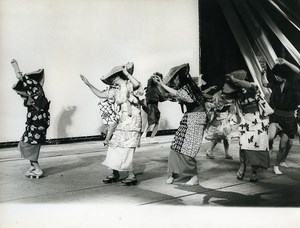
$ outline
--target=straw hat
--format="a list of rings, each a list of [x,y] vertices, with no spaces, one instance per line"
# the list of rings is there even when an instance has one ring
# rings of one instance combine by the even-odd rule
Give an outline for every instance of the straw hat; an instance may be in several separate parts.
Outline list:
[[[23,76],[27,75],[26,76],[29,78],[36,81],[42,85],[43,84],[44,76],[44,69],[39,69],[39,70],[31,72],[32,73],[27,73]],[[23,81],[19,80],[13,87],[14,90],[19,91],[25,91],[25,89],[23,85]]]
[[[114,67],[110,72],[100,78],[105,84],[112,85],[115,78],[115,77],[119,76],[124,79],[126,80],[128,78],[123,74],[123,70],[125,66],[127,70],[130,74],[133,74],[134,68],[134,63],[132,62],[130,62],[124,65]]]
[[[247,72],[244,70],[236,70],[238,71],[234,71],[228,74],[226,74],[226,76],[228,75],[232,75],[235,79],[244,80],[245,80],[246,76],[247,76]],[[225,83],[228,82],[230,82],[226,84],[228,85],[227,88],[227,93],[230,93],[235,91],[240,88],[229,81],[225,81]]]
[[[190,67],[188,63],[184,64],[183,64],[179,66],[174,66],[176,67],[171,68],[167,75],[166,75],[164,79],[164,83],[167,84],[174,79],[177,73],[182,70],[183,72],[184,70],[185,74],[188,74],[189,73]]]
[[[247,72],[244,70],[237,70],[232,72],[228,74],[225,75],[231,75],[235,78],[241,80],[245,80],[246,76],[247,76]]]

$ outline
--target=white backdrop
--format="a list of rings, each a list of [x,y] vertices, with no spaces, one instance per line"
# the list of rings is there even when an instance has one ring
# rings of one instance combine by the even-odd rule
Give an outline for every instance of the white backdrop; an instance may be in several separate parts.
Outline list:
[[[47,139],[84,136],[99,134],[99,128],[102,123],[97,105],[98,100],[80,80],[79,73],[87,76],[91,83],[101,89],[106,86],[98,79],[113,67],[131,61],[135,62],[135,70],[134,75],[146,86],[147,79],[154,72],[159,71],[165,75],[171,67],[188,62],[191,67],[191,73],[194,77],[199,75],[199,40],[198,7],[196,0],[72,0],[0,0],[0,114],[0,142],[13,141],[19,140],[24,130],[26,113],[22,100],[12,89],[12,85],[17,82],[10,61],[14,58],[18,60],[22,72],[30,72],[44,67],[46,76],[44,88],[46,95],[51,102],[51,125],[48,131]],[[159,105],[162,115],[160,129],[172,129],[177,128],[182,115],[178,104],[166,102]]]

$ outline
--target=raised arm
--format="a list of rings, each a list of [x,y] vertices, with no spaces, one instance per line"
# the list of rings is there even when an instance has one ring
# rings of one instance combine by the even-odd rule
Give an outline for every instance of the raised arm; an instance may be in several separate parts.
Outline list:
[[[243,80],[236,79],[233,75],[229,74],[226,75],[227,79],[227,80],[231,81],[233,84],[238,86],[242,88],[244,88],[248,90],[255,89],[255,85],[254,85],[251,83],[247,81]]]
[[[135,90],[139,88],[141,84],[140,83],[137,79],[132,76],[127,70],[125,66],[123,69],[123,71],[124,75],[129,79],[133,86],[134,91]]]
[[[154,76],[153,80],[159,85],[158,87],[158,89],[160,89],[159,87],[161,87],[172,95],[175,96],[177,92],[178,91],[164,84],[162,80],[159,76]]]
[[[300,71],[300,69],[296,66],[293,64],[282,58],[277,58],[276,60],[276,64],[283,65],[287,65],[290,69],[296,73],[299,73]]]
[[[266,69],[264,67],[261,73],[261,80],[262,84],[264,87],[269,88],[270,87],[269,84],[266,73]]]
[[[87,78],[82,75],[80,75],[80,76],[82,80],[90,89],[96,96],[100,98],[104,98],[108,97],[108,95],[107,91],[101,91],[99,90],[90,83],[87,79]]]
[[[23,75],[19,68],[18,62],[14,59],[12,59],[11,62],[13,68],[15,72],[17,78],[22,81],[23,79]]]

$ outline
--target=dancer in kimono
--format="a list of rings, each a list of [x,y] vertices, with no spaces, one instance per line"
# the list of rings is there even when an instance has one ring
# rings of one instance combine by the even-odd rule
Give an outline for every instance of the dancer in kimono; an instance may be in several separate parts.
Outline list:
[[[275,78],[274,82],[269,83],[268,86],[272,91],[270,99],[270,106],[274,109],[274,113],[270,117],[270,124],[269,133],[270,147],[273,148],[273,140],[278,134],[280,137],[279,151],[278,151],[275,163],[273,170],[275,174],[279,175],[283,174],[282,173],[279,168],[280,166],[289,167],[286,163],[286,159],[291,148],[292,148],[294,136],[297,134],[297,118],[299,121],[299,111],[297,113],[297,109],[299,110],[300,104],[300,72],[299,68],[282,58],[278,58],[275,65],[272,70],[272,74],[273,74]],[[295,117],[295,112],[298,116],[298,118]]]
[[[215,147],[219,142],[223,141],[224,148],[225,152],[225,159],[233,160],[233,157],[229,153],[229,143],[231,139],[231,134],[234,126],[237,126],[238,121],[236,113],[236,109],[235,100],[237,96],[237,90],[229,86],[227,82],[225,82],[222,90],[213,95],[212,99],[205,104],[210,114],[210,118],[205,133],[205,139],[211,142],[210,148],[206,152],[206,156],[211,159],[215,158],[213,151]]]
[[[100,91],[90,84],[86,78],[81,75],[81,77],[84,82],[98,97],[114,99],[119,108],[120,116],[118,124],[112,137],[109,143],[106,158],[102,164],[113,170],[112,174],[106,177],[103,181],[105,183],[110,183],[119,181],[120,176],[119,172],[124,171],[128,172],[128,177],[121,182],[125,185],[132,185],[137,183],[136,177],[133,171],[133,167],[132,163],[134,154],[136,149],[140,143],[142,119],[141,118],[141,107],[139,97],[144,93],[140,82],[132,76],[133,70],[133,63],[129,63],[123,66],[116,66],[107,74],[100,79],[108,85],[114,85],[118,88],[114,91]]]
[[[44,70],[42,69],[29,73],[23,74],[20,70],[17,61],[13,59],[11,63],[14,69],[16,76],[19,80],[18,83],[13,86],[13,88],[21,97],[24,101],[24,105],[27,109],[27,119],[26,124],[25,131],[18,145],[18,150],[20,151],[22,158],[26,159],[30,161],[30,165],[29,169],[25,172],[25,176],[32,178],[38,178],[37,179],[43,175],[43,172],[40,166],[38,161],[41,147],[42,143],[45,142],[47,129],[50,124],[50,118],[49,107],[50,103],[47,99],[44,92],[43,88],[44,80]]]
[[[105,135],[105,138],[103,142],[104,146],[108,146],[110,140],[117,126],[119,116],[116,110],[114,98],[111,99],[107,98],[100,98],[100,102],[98,103],[98,107],[99,107],[103,125],[102,126],[102,133],[106,134]],[[115,90],[114,86],[110,86],[107,90]]]
[[[240,157],[240,167],[237,173],[237,179],[242,180],[245,174],[247,165],[251,165],[251,171],[250,182],[255,182],[258,180],[257,173],[258,168],[263,168],[267,169],[270,165],[269,150],[268,135],[269,119],[268,117],[273,111],[265,100],[257,85],[246,81],[247,72],[243,70],[238,70],[226,75],[228,82],[228,84],[237,89],[240,88],[240,92],[238,95],[237,100],[239,104],[238,108],[241,120],[239,127],[240,137],[239,143],[240,147],[239,155]]]
[[[205,103],[206,99],[197,85],[193,80],[189,73],[189,64],[184,64],[182,65],[171,68],[164,81],[164,83],[160,77],[155,77],[156,82],[167,92],[172,96],[176,98],[182,108],[186,107],[186,111],[183,116],[180,125],[175,134],[175,136],[171,145],[171,149],[168,160],[168,168],[169,176],[166,182],[168,184],[172,184],[174,180],[180,176],[178,175],[191,176],[190,180],[184,184],[190,186],[199,184],[198,179],[197,163],[195,158],[200,149],[204,130],[205,129],[206,121]]]

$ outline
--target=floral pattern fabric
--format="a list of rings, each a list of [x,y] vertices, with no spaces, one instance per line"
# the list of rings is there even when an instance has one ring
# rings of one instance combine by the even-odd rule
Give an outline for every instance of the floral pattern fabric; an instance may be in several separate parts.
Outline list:
[[[50,123],[49,103],[44,94],[42,86],[38,82],[33,79],[31,79],[26,75],[24,75],[23,80],[23,85],[28,96],[25,100],[24,103],[28,110],[25,131],[21,139],[24,143],[35,144],[39,144],[45,141],[46,137],[47,128],[49,127]],[[31,99],[32,104],[28,104],[28,101]]]
[[[222,91],[215,94],[211,102],[208,103],[208,110],[210,118],[208,125],[205,132],[205,140],[215,140],[220,141],[221,139],[225,139],[229,140],[237,134],[234,131],[238,128],[238,124],[239,120],[236,111],[236,104],[235,99],[228,99],[225,93],[223,95]]]
[[[261,98],[261,94],[258,88],[256,86],[256,92],[245,96],[239,100],[240,105],[245,105],[249,104],[253,102],[257,102],[258,108],[260,110],[252,113],[245,113],[241,115],[241,122],[239,126],[240,138],[240,143],[241,149],[247,150],[262,151],[268,151],[269,149],[268,137],[269,119],[266,113],[271,113],[273,110],[262,110],[257,99]],[[263,102],[263,100],[260,101]]]
[[[139,146],[140,142],[142,123],[141,112],[141,108],[139,102],[139,96],[143,95],[143,91],[140,86],[137,90],[133,90],[133,86],[131,82],[127,82],[126,86],[125,86],[110,93],[110,96],[115,98],[115,103],[119,106],[120,112],[120,116],[118,124],[109,145],[112,147],[135,147]]]
[[[109,99],[105,98],[106,99],[101,99],[101,100],[98,104],[98,106],[100,110],[100,114],[103,122],[103,124],[113,124],[118,122],[119,116],[119,115],[116,110],[113,102]]]
[[[107,97],[114,98],[116,103],[119,107],[120,111],[120,118],[117,126],[115,130],[112,138],[109,143],[106,158],[102,164],[112,169],[120,171],[132,171],[132,166],[133,156],[136,147],[140,146],[141,128],[142,126],[141,109],[139,102],[139,96],[143,95],[143,90],[140,89],[141,87],[135,91],[133,89],[132,82],[128,82],[125,86],[118,89],[110,93],[109,92]]]
[[[176,132],[173,140],[171,145],[171,149],[177,152],[190,157],[195,157],[199,151],[201,146],[203,135],[204,130],[206,122],[206,112],[186,112],[180,122],[180,125]],[[179,103],[188,104],[194,103],[193,97],[187,86],[183,86],[181,89],[177,90],[175,97]]]
[[[201,146],[203,135],[204,130],[206,122],[206,113],[204,112],[194,112],[190,113],[185,113],[180,123],[180,125],[176,133],[171,145],[171,149],[177,152],[185,155],[191,157],[195,157],[199,151]]]

